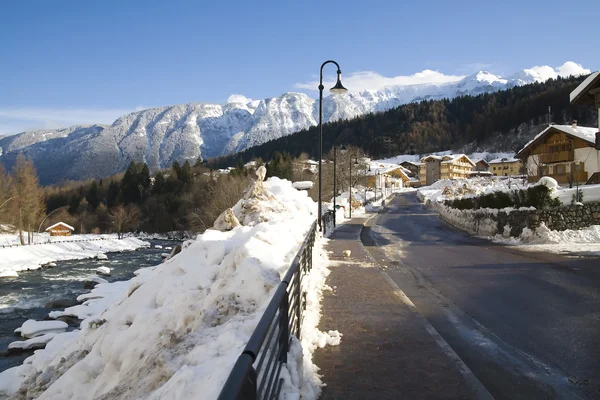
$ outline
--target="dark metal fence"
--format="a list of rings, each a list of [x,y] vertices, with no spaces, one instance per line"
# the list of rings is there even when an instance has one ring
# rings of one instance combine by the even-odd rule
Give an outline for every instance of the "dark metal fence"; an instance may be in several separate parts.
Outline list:
[[[39,245],[46,244],[65,243],[88,242],[92,241],[109,240],[113,240],[116,238],[96,238],[94,239],[86,239],[64,240],[48,240],[40,242],[30,243],[26,243],[22,245],[19,243],[13,244],[9,244],[1,245],[2,248],[20,247],[25,246]]]
[[[283,382],[280,373],[287,360],[287,354],[293,337],[300,338],[301,332],[302,314],[306,307],[306,294],[302,289],[302,280],[304,276],[312,267],[312,252],[317,226],[314,222],[305,240],[291,264],[290,268],[276,290],[271,300],[241,355],[240,355],[222,389],[218,399],[225,400],[246,399],[250,400],[263,399],[278,399]]]

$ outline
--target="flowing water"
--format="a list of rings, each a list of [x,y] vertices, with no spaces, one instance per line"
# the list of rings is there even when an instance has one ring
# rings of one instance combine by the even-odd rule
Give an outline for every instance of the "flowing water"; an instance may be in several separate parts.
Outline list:
[[[28,319],[42,320],[46,319],[50,311],[62,310],[69,306],[77,304],[76,297],[91,290],[83,288],[87,277],[97,275],[95,269],[103,266],[111,268],[111,276],[101,276],[109,282],[127,280],[134,276],[133,272],[140,268],[156,265],[161,262],[161,253],[170,251],[166,247],[175,247],[179,242],[155,240],[148,240],[152,247],[118,253],[107,253],[108,260],[87,259],[56,262],[56,267],[31,271],[21,271],[18,278],[0,278],[0,372],[19,364],[33,353],[27,352],[17,355],[5,356],[1,355],[12,341],[22,340],[13,331]],[[73,323],[70,330],[78,327],[78,323]],[[156,244],[164,248],[155,248]]]

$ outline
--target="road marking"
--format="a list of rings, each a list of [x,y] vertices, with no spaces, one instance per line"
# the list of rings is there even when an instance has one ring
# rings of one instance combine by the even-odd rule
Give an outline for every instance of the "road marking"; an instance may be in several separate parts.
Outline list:
[[[380,266],[379,271],[392,288],[395,295],[406,305],[421,319],[425,326],[427,331],[441,349],[454,363],[477,399],[488,400],[494,400],[494,398],[481,382],[431,324],[420,312],[413,302],[410,299],[398,286],[388,274],[383,269],[381,265],[373,256],[364,245],[360,239],[360,232],[359,234],[359,242],[365,252],[368,256],[375,264]],[[363,225],[363,227],[373,218],[379,214],[375,214],[367,219]],[[375,244],[380,247],[376,240],[372,237]]]

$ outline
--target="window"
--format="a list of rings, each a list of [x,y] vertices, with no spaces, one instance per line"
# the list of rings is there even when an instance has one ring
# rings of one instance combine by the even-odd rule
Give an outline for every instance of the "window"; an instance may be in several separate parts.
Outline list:
[[[556,167],[556,174],[563,174],[564,172],[564,167],[563,165],[559,165],[557,166]]]

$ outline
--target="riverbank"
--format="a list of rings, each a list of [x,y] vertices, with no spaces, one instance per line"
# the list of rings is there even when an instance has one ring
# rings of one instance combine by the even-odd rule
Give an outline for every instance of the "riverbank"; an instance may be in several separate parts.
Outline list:
[[[33,270],[38,269],[45,265],[58,261],[95,258],[106,253],[127,251],[149,246],[151,244],[134,237],[118,238],[116,234],[107,235],[77,235],[61,238],[61,243],[48,243],[24,246],[0,248],[0,279],[8,277],[18,277],[20,271]]]
[[[27,320],[32,319],[40,321],[48,318],[50,313],[68,313],[68,309],[88,299],[76,300],[81,296],[90,296],[90,289],[86,289],[85,283],[90,277],[95,276],[99,267],[110,268],[110,275],[101,277],[110,283],[97,285],[93,297],[105,296],[102,292],[103,286],[119,285],[121,281],[126,281],[135,276],[134,272],[141,268],[155,266],[161,262],[161,253],[170,251],[178,243],[152,240],[152,246],[135,251],[126,251],[107,254],[107,260],[89,259],[58,261],[55,267],[21,272],[17,278],[5,279],[0,284],[0,372],[14,366],[20,365],[32,352],[2,356],[8,349],[9,344],[22,339],[13,332]],[[80,329],[80,322],[75,318],[60,318],[69,324],[68,330]]]

